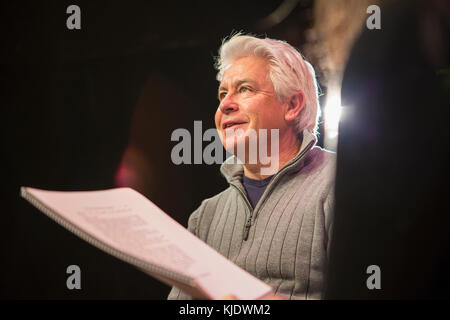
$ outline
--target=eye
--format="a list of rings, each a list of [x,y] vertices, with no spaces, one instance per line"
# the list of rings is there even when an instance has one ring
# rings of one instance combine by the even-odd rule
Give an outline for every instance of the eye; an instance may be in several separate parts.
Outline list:
[[[228,92],[219,92],[218,98],[220,102],[223,98],[225,98],[225,97],[227,93]]]
[[[247,87],[240,87],[239,89],[239,93],[240,91],[241,93],[251,91],[251,89]]]

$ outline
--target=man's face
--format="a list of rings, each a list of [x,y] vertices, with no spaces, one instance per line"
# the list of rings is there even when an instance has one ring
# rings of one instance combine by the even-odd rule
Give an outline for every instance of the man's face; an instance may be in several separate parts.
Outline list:
[[[220,103],[215,115],[215,124],[225,149],[232,153],[236,148],[237,144],[246,143],[246,139],[250,128],[259,133],[259,129],[268,129],[268,135],[271,129],[279,129],[280,138],[286,128],[286,122],[284,118],[284,110],[287,104],[282,104],[277,100],[273,85],[269,77],[269,64],[265,59],[254,56],[248,56],[235,60],[232,64],[224,73],[218,92],[218,96]],[[243,133],[236,136],[231,133],[238,129],[242,129]]]

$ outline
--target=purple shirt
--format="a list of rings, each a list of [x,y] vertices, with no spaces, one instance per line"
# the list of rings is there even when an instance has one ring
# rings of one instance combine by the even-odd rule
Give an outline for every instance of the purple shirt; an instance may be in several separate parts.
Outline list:
[[[267,186],[270,182],[273,176],[268,177],[262,180],[256,180],[249,178],[244,175],[243,176],[243,185],[247,193],[248,198],[253,208],[255,208],[256,205],[263,194]]]

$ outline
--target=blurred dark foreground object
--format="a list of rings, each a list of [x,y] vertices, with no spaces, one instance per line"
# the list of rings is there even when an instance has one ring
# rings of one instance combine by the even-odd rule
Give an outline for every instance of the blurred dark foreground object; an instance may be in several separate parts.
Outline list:
[[[449,31],[447,18],[449,5],[442,1],[393,1],[381,9],[381,30],[364,30],[354,47],[344,75],[342,93],[343,114],[340,126],[336,191],[336,213],[327,285],[325,299],[421,299],[450,297],[450,282],[447,273],[450,268],[450,205],[448,187],[450,180],[449,160],[446,154],[449,147],[450,101],[448,83],[448,47]],[[372,265],[380,267],[381,289],[368,289],[366,281],[372,275],[367,273],[367,268]]]

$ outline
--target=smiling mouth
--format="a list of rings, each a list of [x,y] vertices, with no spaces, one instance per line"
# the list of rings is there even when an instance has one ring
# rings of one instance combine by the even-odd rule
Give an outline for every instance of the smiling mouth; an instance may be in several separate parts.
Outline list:
[[[244,124],[246,122],[233,122],[231,123],[226,123],[223,125],[223,129],[228,129],[234,127],[238,125]]]

